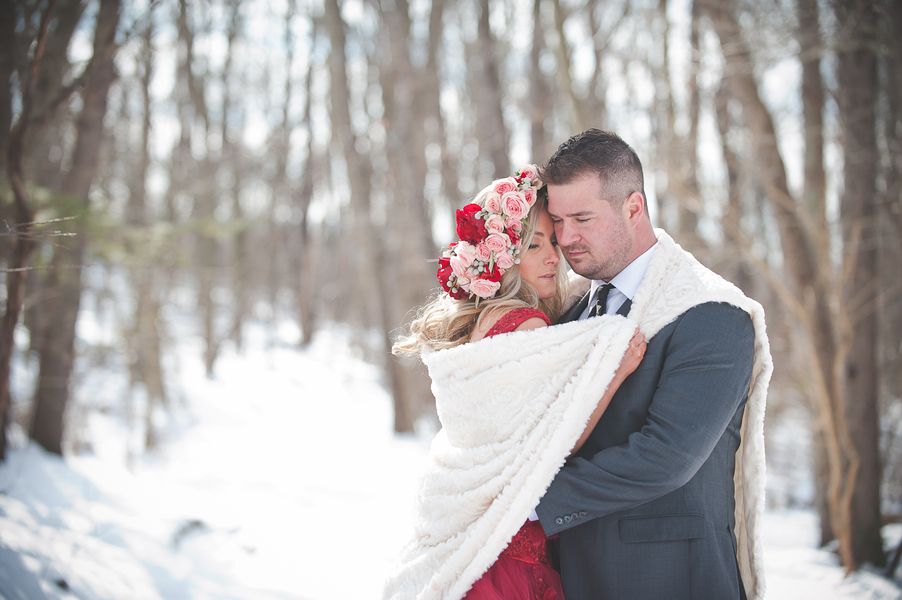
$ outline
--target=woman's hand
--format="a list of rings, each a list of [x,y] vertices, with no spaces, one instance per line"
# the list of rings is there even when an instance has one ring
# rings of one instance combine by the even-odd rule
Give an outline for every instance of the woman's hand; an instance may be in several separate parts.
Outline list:
[[[637,330],[631,339],[628,347],[615,373],[614,378],[615,381],[622,382],[637,369],[643,358],[647,347],[647,342],[643,333]]]

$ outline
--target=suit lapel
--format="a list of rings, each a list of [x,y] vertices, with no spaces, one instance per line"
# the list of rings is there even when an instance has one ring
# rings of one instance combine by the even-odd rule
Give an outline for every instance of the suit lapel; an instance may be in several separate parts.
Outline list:
[[[587,306],[589,301],[589,292],[585,292],[587,293],[577,302],[572,306],[558,319],[557,324],[565,323],[577,320]]]

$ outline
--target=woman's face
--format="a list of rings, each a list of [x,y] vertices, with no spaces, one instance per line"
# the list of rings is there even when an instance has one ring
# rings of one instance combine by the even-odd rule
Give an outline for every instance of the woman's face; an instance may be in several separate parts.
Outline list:
[[[543,301],[552,298],[556,292],[557,280],[557,270],[560,259],[554,235],[553,225],[547,210],[542,210],[539,215],[534,234],[529,247],[521,250],[519,268],[522,279],[531,286]]]

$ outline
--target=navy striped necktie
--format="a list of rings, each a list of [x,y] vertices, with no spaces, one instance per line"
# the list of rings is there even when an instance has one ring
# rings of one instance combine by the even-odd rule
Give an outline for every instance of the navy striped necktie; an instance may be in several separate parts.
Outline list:
[[[611,283],[607,283],[597,289],[596,294],[596,301],[591,313],[591,316],[598,316],[606,314],[607,301],[610,293],[615,286]]]

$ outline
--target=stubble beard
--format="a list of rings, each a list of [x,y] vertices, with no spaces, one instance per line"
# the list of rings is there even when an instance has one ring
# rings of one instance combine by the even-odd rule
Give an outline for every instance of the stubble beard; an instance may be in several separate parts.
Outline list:
[[[616,221],[617,225],[612,233],[617,244],[613,251],[602,257],[595,256],[591,248],[584,248],[588,253],[589,260],[583,265],[569,263],[573,271],[582,276],[594,280],[603,280],[609,282],[625,268],[630,263],[631,244],[625,223],[621,221]]]

